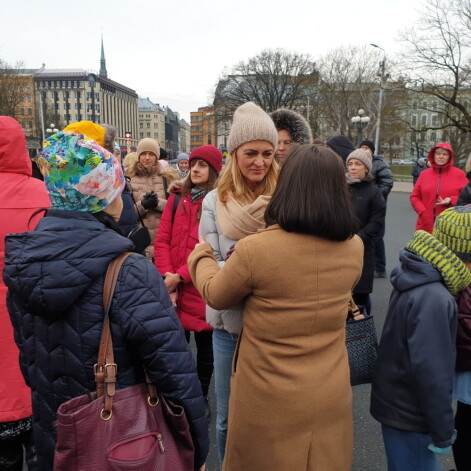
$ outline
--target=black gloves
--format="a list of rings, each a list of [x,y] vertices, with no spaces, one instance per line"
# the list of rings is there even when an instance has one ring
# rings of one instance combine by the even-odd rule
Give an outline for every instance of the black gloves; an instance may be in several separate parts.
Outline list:
[[[157,194],[152,191],[147,193],[146,193],[141,201],[141,203],[142,207],[146,210],[152,209],[156,209],[156,208],[158,204],[158,199]]]

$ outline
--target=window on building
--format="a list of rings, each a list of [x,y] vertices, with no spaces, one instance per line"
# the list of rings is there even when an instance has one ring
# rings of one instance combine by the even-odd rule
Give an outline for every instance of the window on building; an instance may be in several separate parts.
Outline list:
[[[154,139],[158,139],[158,133],[154,133]]]
[[[411,140],[414,144],[417,140],[417,133],[415,132],[414,131],[411,135]]]
[[[423,103],[423,109],[428,109],[428,103],[429,102],[425,101]]]
[[[425,142],[426,138],[426,134],[427,133],[423,132],[420,135],[420,142],[423,143]]]
[[[27,108],[27,113],[28,115],[32,115],[32,108],[30,107]]]
[[[150,138],[151,137],[151,133],[149,132],[148,132],[145,134],[147,135],[145,136]]]
[[[143,124],[141,121],[139,124],[139,128],[142,129],[143,128]]]
[[[432,125],[437,126],[438,124],[438,115],[433,115],[432,118]]]
[[[29,94],[31,91],[31,87],[27,87],[26,90]]]
[[[158,129],[158,123],[154,123],[154,129]]]
[[[146,123],[146,128],[150,128],[150,123]]]
[[[64,100],[69,99],[69,93],[68,91],[64,91],[63,94],[63,98]]]
[[[433,131],[431,133],[431,140],[434,144],[436,141],[436,133],[437,132]]]
[[[75,92],[75,95],[77,99],[80,99],[81,97],[81,93],[82,92],[79,91]]]
[[[31,103],[32,99],[31,95],[28,95],[27,98],[27,102]]]
[[[144,134],[145,133],[141,132],[139,134],[140,139],[144,138]]]
[[[66,88],[66,81],[61,81],[61,84],[62,88]]]
[[[422,115],[421,118],[421,123],[423,126],[427,125],[427,115]]]
[[[82,104],[80,103],[75,103],[75,108],[76,110],[80,110],[82,108]]]
[[[413,110],[416,110],[417,108],[417,102],[413,102],[412,107]]]
[[[24,115],[25,113],[25,109],[24,108],[20,108],[20,115]]]

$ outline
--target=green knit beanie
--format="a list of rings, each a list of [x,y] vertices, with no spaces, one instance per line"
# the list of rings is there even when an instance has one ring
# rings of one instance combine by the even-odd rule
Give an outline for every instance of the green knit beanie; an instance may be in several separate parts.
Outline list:
[[[471,273],[463,262],[453,251],[442,243],[432,235],[425,231],[420,230],[415,232],[413,238],[405,248],[406,250],[423,258],[439,271],[443,278],[446,287],[451,294],[455,294],[471,284]]]

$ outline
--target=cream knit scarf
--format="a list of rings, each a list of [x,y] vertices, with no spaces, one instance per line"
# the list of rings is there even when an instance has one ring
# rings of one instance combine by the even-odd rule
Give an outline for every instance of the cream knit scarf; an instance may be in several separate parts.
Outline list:
[[[264,214],[271,197],[269,196],[261,195],[253,202],[247,205],[243,205],[230,196],[227,203],[221,203],[218,198],[216,208],[217,220],[224,236],[232,240],[239,240],[247,236],[255,233],[260,229],[265,228]]]

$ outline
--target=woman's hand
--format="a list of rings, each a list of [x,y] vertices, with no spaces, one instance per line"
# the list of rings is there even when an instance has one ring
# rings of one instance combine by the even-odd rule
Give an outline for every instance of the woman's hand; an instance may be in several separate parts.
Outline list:
[[[199,235],[199,244],[198,242],[195,246],[195,248],[201,245],[206,243],[206,242],[203,236]]]
[[[171,293],[175,291],[179,283],[181,282],[180,275],[173,273],[168,272],[164,274],[164,281],[166,286],[169,293]]]
[[[451,203],[451,199],[450,197],[442,198],[439,196],[436,204],[439,205],[444,205],[442,206],[450,205]]]

